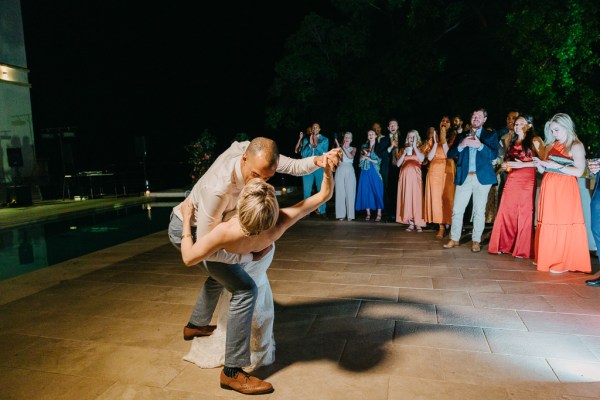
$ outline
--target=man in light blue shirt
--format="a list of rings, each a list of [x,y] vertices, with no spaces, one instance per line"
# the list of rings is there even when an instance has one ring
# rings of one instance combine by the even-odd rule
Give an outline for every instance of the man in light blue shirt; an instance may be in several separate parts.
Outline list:
[[[461,133],[456,139],[453,145],[448,152],[448,158],[453,158],[456,163],[455,192],[450,239],[443,247],[448,248],[459,246],[462,229],[464,213],[472,195],[473,198],[473,215],[472,252],[481,252],[480,242],[485,226],[485,212],[488,195],[492,185],[498,182],[491,162],[498,157],[498,138],[496,132],[483,129],[483,125],[487,119],[487,111],[481,107],[473,112],[471,118],[471,130]]]

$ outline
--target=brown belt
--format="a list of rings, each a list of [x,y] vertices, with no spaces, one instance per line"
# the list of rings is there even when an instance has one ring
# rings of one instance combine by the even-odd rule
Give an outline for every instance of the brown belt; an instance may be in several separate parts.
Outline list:
[[[476,175],[476,172],[472,171],[474,172],[468,172],[469,175]]]

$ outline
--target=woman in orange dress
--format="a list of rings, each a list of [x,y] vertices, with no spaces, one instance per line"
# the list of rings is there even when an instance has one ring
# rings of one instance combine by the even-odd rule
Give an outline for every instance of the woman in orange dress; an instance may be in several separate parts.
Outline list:
[[[532,116],[522,115],[517,118],[514,123],[514,134],[511,141],[507,145],[507,149],[502,169],[508,172],[501,202],[494,223],[487,251],[492,254],[508,253],[517,258],[533,258],[533,221],[536,186],[536,172],[533,157],[543,158],[544,148],[543,141],[534,132]]]
[[[424,209],[424,218],[427,223],[434,223],[439,224],[439,228],[436,238],[442,239],[451,222],[455,187],[454,181],[455,173],[454,164],[451,159],[450,168],[448,167],[446,155],[449,147],[446,141],[446,137],[450,124],[450,120],[448,116],[443,116],[440,125],[440,138],[433,127],[429,129],[434,131],[430,139],[428,139],[427,158],[430,162],[426,179]]]
[[[420,136],[416,130],[410,130],[407,135],[404,149],[398,151],[395,157],[395,163],[400,169],[398,184],[397,211],[396,222],[409,225],[406,231],[413,231],[422,232],[422,229],[426,224],[423,218],[423,186],[421,165],[425,157],[423,153],[419,148],[421,144]]]
[[[577,178],[583,174],[586,166],[584,145],[580,142],[576,134],[573,122],[567,114],[560,113],[553,116],[545,125],[546,145],[545,160],[535,161],[539,172],[544,174],[542,180],[538,202],[538,219],[535,240],[535,262],[539,271],[549,271],[557,274],[573,271],[591,273],[590,256],[587,245],[587,236]]]

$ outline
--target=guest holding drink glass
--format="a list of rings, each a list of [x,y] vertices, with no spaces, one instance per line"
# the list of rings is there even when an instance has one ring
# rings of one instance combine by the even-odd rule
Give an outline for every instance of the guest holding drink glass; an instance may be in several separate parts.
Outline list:
[[[405,143],[405,148],[397,153],[397,159],[396,164],[400,169],[398,184],[398,193],[396,213],[396,222],[408,225],[407,231],[413,231],[422,232],[422,228],[427,225],[423,217],[423,190],[422,171],[421,166],[425,156],[419,147],[422,145],[418,131],[412,130],[408,132]]]
[[[503,199],[495,219],[487,251],[492,254],[508,253],[518,258],[533,258],[533,225],[534,205],[536,186],[536,172],[533,157],[543,158],[544,148],[543,140],[534,134],[533,118],[527,115],[523,115],[518,117],[514,123],[514,135],[508,143],[502,168],[508,174],[506,180]]]
[[[383,183],[379,168],[382,159],[378,157],[375,151],[376,139],[376,134],[374,130],[369,130],[367,135],[368,139],[361,149],[359,165],[361,171],[359,177],[358,187],[355,207],[357,211],[366,210],[366,214],[365,221],[371,221],[371,210],[376,208],[377,214],[375,221],[377,222],[381,221],[382,214],[382,210],[384,206],[384,190]]]

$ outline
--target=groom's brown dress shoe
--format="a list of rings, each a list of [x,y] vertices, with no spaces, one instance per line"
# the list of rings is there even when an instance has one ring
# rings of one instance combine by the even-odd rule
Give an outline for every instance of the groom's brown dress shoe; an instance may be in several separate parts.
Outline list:
[[[460,246],[460,242],[458,241],[453,240],[449,240],[446,244],[443,245],[444,248],[451,248]]]
[[[586,285],[591,286],[593,286],[600,287],[600,276],[599,278],[592,280],[586,280]]]
[[[220,376],[220,384],[221,388],[226,389],[233,390],[243,394],[247,394],[251,395],[271,393],[275,390],[270,383],[254,377],[243,371],[238,371],[234,377],[228,377],[222,369]]]
[[[210,325],[197,327],[189,326],[190,325],[183,327],[183,334],[184,340],[188,341],[193,339],[196,337],[208,336],[212,334],[216,327],[215,325]]]

